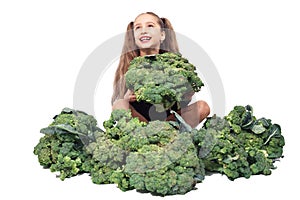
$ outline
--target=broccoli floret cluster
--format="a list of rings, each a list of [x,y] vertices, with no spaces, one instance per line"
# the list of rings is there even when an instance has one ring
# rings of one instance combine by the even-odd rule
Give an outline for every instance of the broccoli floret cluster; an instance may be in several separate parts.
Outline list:
[[[187,59],[178,54],[168,52],[168,53],[139,57],[134,58],[131,62],[128,70],[125,76],[126,84],[127,88],[133,90],[138,101],[144,101],[152,104],[156,106],[156,111],[161,112],[169,109],[174,105],[180,108],[180,104],[190,101],[187,98],[187,94],[200,91],[201,87],[204,85],[202,81],[198,76],[196,72],[196,67],[190,63],[189,63]]]
[[[85,144],[93,140],[93,131],[100,130],[97,126],[97,123],[93,116],[92,116],[80,111],[76,111],[68,108],[64,108],[61,113],[53,118],[54,120],[48,127],[41,129],[41,133],[46,134],[40,138],[39,143],[34,148],[34,154],[38,156],[39,163],[45,168],[49,168],[53,172],[59,172],[58,176],[61,180],[87,172],[86,168],[89,164],[91,157],[85,150]]]
[[[160,146],[152,144],[143,147],[137,152],[131,152],[128,157],[124,172],[130,175],[129,181],[137,190],[144,191],[150,191],[150,192],[164,195],[177,194],[184,194],[194,188],[196,184],[204,179],[204,166],[201,160],[198,158],[196,148],[189,133],[182,133],[177,135],[176,139],[166,146]]]
[[[88,145],[87,149],[92,156],[93,160],[97,160],[96,170],[91,174],[92,178],[95,183],[103,183],[106,181],[117,184],[120,189],[125,191],[130,189],[162,195],[179,194],[183,194],[193,189],[197,182],[204,180],[204,165],[197,155],[197,150],[189,133],[181,133],[174,127],[169,122],[156,120],[148,123],[141,122],[136,118],[132,118],[130,112],[123,110],[116,110],[112,112],[110,119],[104,122],[106,133],[98,132],[95,133],[96,141]],[[98,169],[102,170],[101,166],[109,167],[111,171],[108,170],[109,174],[101,172],[102,176],[97,172]]]
[[[253,114],[253,110],[251,106],[247,105],[248,106],[235,106],[233,110],[226,116],[222,118],[215,116],[210,118],[205,122],[204,127],[195,134],[199,148],[199,155],[204,161],[206,170],[223,173],[231,180],[241,177],[249,178],[251,175],[260,174],[268,175],[271,174],[271,169],[275,169],[274,162],[282,156],[285,143],[284,138],[281,134],[280,126],[277,124],[272,124],[270,119],[261,118],[257,119]]]

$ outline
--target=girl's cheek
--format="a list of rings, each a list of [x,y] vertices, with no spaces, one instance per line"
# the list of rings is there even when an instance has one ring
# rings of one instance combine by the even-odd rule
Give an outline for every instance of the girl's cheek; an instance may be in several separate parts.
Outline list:
[[[134,30],[134,34],[136,35],[140,34],[141,30],[140,32],[140,29],[136,30]]]

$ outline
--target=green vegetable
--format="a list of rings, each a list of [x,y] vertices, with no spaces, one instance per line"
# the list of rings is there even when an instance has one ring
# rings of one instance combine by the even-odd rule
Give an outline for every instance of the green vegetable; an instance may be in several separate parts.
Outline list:
[[[59,172],[58,176],[61,180],[85,173],[89,174],[93,183],[98,184],[116,184],[121,191],[135,190],[139,192],[148,192],[154,195],[163,196],[167,195],[184,194],[194,189],[198,183],[203,181],[207,173],[212,172],[224,174],[231,180],[241,177],[249,178],[253,175],[259,174],[270,175],[275,167],[274,163],[283,156],[283,148],[285,144],[279,124],[272,124],[271,119],[261,118],[257,119],[253,114],[253,108],[249,106],[236,106],[223,118],[217,116],[209,117],[200,129],[193,129],[173,110],[177,120],[172,122],[155,120],[148,123],[141,122],[136,118],[132,118],[130,110],[114,110],[111,114],[110,118],[103,123],[104,131],[97,127],[97,122],[94,117],[83,112],[65,108],[60,114],[55,116],[53,122],[47,127],[40,130],[44,135],[34,149],[34,153],[38,158],[39,164],[53,172]]]
[[[39,163],[45,168],[49,168],[53,172],[59,172],[58,177],[62,180],[80,174],[87,172],[87,166],[89,165],[91,157],[85,150],[85,145],[93,140],[93,132],[101,130],[97,127],[97,123],[93,116],[92,116],[80,111],[76,111],[68,108],[64,108],[61,113],[53,118],[54,120],[48,127],[41,129],[41,133],[45,134],[34,148],[34,154],[38,156]]]
[[[170,109],[171,107],[175,105],[180,109],[180,104],[190,100],[186,99],[185,95],[192,92],[198,92],[204,84],[197,75],[195,66],[188,62],[188,60],[179,54],[169,53],[164,53],[150,56],[136,57],[131,61],[129,69],[125,75],[126,85],[129,89],[133,90],[138,101],[145,101],[155,105],[158,112]]]
[[[188,133],[181,133],[168,122],[158,121],[153,121],[146,124],[130,116],[130,112],[123,110],[116,110],[112,112],[110,119],[104,122],[106,133],[98,132],[95,133],[96,141],[89,144],[87,148],[89,152],[93,155],[93,159],[98,161],[97,169],[102,169],[101,166],[105,166],[118,172],[117,174],[111,173],[109,178],[104,178],[97,173],[97,177],[92,173],[93,182],[104,183],[108,180],[113,183],[116,183],[121,190],[137,189],[138,191],[149,192],[153,194],[165,195],[174,194],[183,194],[193,189],[196,183],[204,180],[204,168],[203,164],[197,155],[197,150],[193,142],[192,135]]]
[[[198,138],[198,145],[200,149],[199,156],[204,159],[205,169],[210,171],[219,172],[226,175],[230,179],[235,179],[239,177],[243,177],[248,178],[252,175],[257,174],[262,174],[267,175],[271,174],[271,169],[275,169],[274,162],[282,156],[284,143],[285,145],[284,138],[281,134],[280,127],[278,124],[272,124],[270,119],[266,119],[264,118],[258,119],[254,116],[252,107],[248,105],[249,106],[235,106],[233,110],[226,116],[222,118],[216,116],[208,118],[203,128],[196,132],[194,137]],[[205,137],[210,138],[210,140],[205,140]],[[207,148],[210,151],[207,153]]]

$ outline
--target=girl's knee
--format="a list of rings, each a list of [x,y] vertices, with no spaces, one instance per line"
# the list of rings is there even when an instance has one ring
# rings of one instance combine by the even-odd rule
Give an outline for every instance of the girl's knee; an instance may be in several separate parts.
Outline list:
[[[200,115],[202,115],[205,119],[210,113],[210,108],[208,104],[206,104],[208,103],[202,100],[198,100],[200,101],[197,101],[198,108],[200,111]]]

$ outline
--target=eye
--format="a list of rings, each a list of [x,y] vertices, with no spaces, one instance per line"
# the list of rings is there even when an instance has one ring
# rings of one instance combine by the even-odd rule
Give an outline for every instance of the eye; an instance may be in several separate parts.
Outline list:
[[[137,26],[133,29],[136,30],[137,30],[141,27],[139,26]]]
[[[154,27],[154,25],[153,24],[149,24],[148,27]]]

